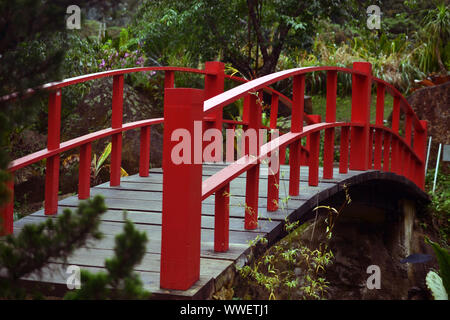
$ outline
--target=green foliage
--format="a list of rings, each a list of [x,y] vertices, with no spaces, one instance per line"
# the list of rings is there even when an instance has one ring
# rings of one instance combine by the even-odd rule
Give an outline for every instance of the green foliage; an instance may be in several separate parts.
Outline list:
[[[420,61],[419,61],[421,69],[427,72],[440,70],[445,75],[447,71],[446,66],[450,61],[450,48],[448,44],[450,40],[450,6],[442,2],[436,6],[433,10],[430,10],[423,20],[423,28],[419,33],[420,39],[426,39],[421,49]]]
[[[252,263],[241,267],[237,267],[242,282],[240,290],[244,290],[244,298],[250,294],[251,298],[276,299],[324,299],[326,295],[329,284],[324,277],[325,270],[334,262],[334,256],[329,246],[336,219],[342,211],[346,205],[350,204],[351,199],[344,185],[346,197],[345,202],[338,210],[329,206],[318,206],[313,210],[323,210],[327,211],[325,239],[317,248],[311,248],[300,239],[308,224],[298,226],[299,222],[286,220],[284,225],[287,236],[267,250],[263,256]],[[314,228],[312,235],[314,237]]]
[[[241,0],[225,1],[204,0],[176,1],[172,0],[158,1],[144,1],[132,27],[134,34],[143,41],[146,54],[164,65],[168,63],[171,57],[184,56],[187,52],[192,60],[189,66],[197,66],[200,62],[217,59],[225,62],[229,62],[247,78],[252,78],[258,75],[263,75],[274,71],[282,50],[292,51],[296,48],[307,48],[311,43],[315,28],[315,22],[320,15],[333,14],[338,15],[338,7],[342,5],[344,1],[316,1],[300,2],[292,0],[272,1],[262,1],[258,0],[246,1]]]
[[[101,214],[107,211],[102,196],[96,196],[93,200],[89,200],[82,202],[74,213],[68,209],[64,210],[64,213],[56,219],[48,219],[44,222],[39,224],[31,224],[25,225],[22,231],[15,236],[10,235],[0,242],[0,267],[5,273],[0,280],[0,297],[7,298],[23,298],[26,292],[18,285],[18,281],[23,277],[39,271],[53,259],[67,259],[74,250],[79,247],[86,244],[90,239],[101,239],[101,234],[98,230]]]
[[[80,300],[93,299],[97,300],[102,299],[145,299],[149,297],[150,293],[143,289],[142,283],[138,275],[133,272],[134,267],[140,263],[146,251],[147,236],[145,232],[140,232],[136,229],[131,221],[126,219],[123,233],[116,236],[114,252],[115,254],[112,258],[105,260],[105,267],[107,271],[94,274],[88,271],[82,270],[81,275],[81,289],[66,294],[65,299],[76,300]]]
[[[435,300],[448,300],[448,295],[445,289],[443,284],[442,279],[437,273],[433,271],[429,271],[426,277],[426,284],[429,289],[432,293],[433,296]]]
[[[425,238],[425,242],[431,245],[434,251],[438,261],[439,267],[439,272],[440,276],[442,279],[443,286],[444,286],[447,293],[447,296],[450,292],[450,254],[448,250],[444,248],[443,248],[436,243],[427,238]]]

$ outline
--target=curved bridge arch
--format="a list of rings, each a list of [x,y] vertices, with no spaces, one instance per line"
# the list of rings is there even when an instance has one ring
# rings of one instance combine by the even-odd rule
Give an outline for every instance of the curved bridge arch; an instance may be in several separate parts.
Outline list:
[[[301,166],[308,166],[308,187],[319,187],[320,181],[331,181],[338,175],[350,174],[352,179],[360,179],[358,183],[372,180],[395,181],[423,197],[425,149],[427,129],[426,122],[419,120],[406,100],[393,86],[371,76],[371,66],[367,63],[355,63],[353,69],[333,67],[309,67],[282,71],[247,82],[223,93],[223,79],[244,80],[224,75],[222,63],[206,63],[205,70],[168,67],[153,67],[116,70],[78,77],[45,85],[37,90],[49,90],[49,123],[47,148],[12,162],[10,172],[47,158],[45,215],[52,215],[58,212],[59,155],[65,151],[80,147],[79,199],[86,199],[91,195],[90,178],[91,142],[111,136],[113,144],[110,188],[121,187],[120,171],[122,132],[133,129],[141,128],[141,146],[140,177],[148,177],[149,171],[150,126],[164,123],[164,136],[162,192],[162,224],[160,286],[165,289],[187,290],[200,278],[201,226],[202,201],[214,196],[214,252],[226,252],[229,247],[230,199],[230,183],[245,173],[244,214],[245,230],[256,230],[258,226],[258,212],[260,208],[260,182],[267,182],[265,206],[267,212],[279,212],[280,193],[280,170],[268,170],[267,179],[260,179],[260,165],[265,161],[279,169],[283,159],[285,147],[290,149],[289,166],[289,196],[302,196]],[[202,180],[202,163],[174,165],[171,161],[171,151],[174,145],[171,134],[178,129],[185,129],[195,137],[195,121],[203,122],[203,129],[242,126],[247,130],[275,129],[279,100],[286,101],[292,109],[291,129],[256,149],[256,154],[246,154],[235,162],[226,164],[221,170]],[[65,142],[60,142],[60,116],[62,87],[110,76],[114,77],[111,127]],[[165,95],[164,118],[143,120],[126,124],[122,124],[124,74],[148,71],[165,71]],[[325,123],[317,116],[304,114],[303,109],[306,74],[312,72],[327,72],[327,105]],[[352,74],[352,122],[336,122],[337,75],[338,71]],[[174,72],[187,72],[205,76],[205,90],[196,89],[174,88]],[[242,121],[222,120],[222,107],[244,98],[244,116]],[[262,90],[271,94],[270,123],[267,127],[261,124],[261,104],[258,96]],[[292,100],[269,88],[271,84],[287,78],[293,78]],[[392,127],[386,127],[384,123],[384,98],[386,91],[394,97]],[[4,233],[13,233],[12,202],[2,210]],[[376,122],[371,124],[369,113],[372,84],[376,84]],[[311,196],[308,203],[320,201],[340,190],[338,185]],[[336,131],[340,131],[339,168],[333,168]],[[321,132],[324,136],[323,155],[323,171],[319,171],[320,142]],[[2,101],[21,98],[17,93],[2,98]],[[404,127],[400,128],[400,112],[405,113]],[[306,139],[306,145],[302,145],[302,138]],[[34,90],[29,90],[27,94],[33,94]],[[181,178],[187,182],[180,184]]]

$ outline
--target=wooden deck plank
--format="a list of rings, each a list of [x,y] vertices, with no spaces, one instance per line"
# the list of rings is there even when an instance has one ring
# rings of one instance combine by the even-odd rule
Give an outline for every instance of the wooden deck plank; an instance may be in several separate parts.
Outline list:
[[[140,275],[146,289],[152,291],[158,297],[196,298],[209,297],[214,290],[214,282],[238,260],[242,260],[250,250],[250,244],[257,236],[264,236],[273,242],[283,230],[283,224],[286,217],[296,216],[311,209],[321,199],[325,199],[340,188],[339,184],[344,180],[357,175],[357,171],[342,176],[335,168],[335,178],[330,180],[319,179],[319,185],[315,187],[309,186],[307,181],[308,167],[301,167],[300,196],[289,197],[283,208],[273,212],[267,212],[267,176],[263,165],[260,178],[259,211],[259,222],[257,230],[244,230],[245,173],[230,182],[230,250],[224,253],[214,252],[214,195],[202,201],[201,248],[201,272],[200,279],[193,287],[186,291],[164,290],[159,289],[159,278],[161,239],[162,184],[163,174],[160,168],[151,168],[149,177],[141,177],[134,175],[122,178],[120,186],[114,187],[109,186],[109,182],[91,188],[91,197],[99,194],[103,196],[108,210],[102,215],[99,229],[105,236],[100,240],[90,242],[86,247],[78,249],[68,260],[68,264],[75,264],[92,271],[104,271],[104,260],[112,256],[116,235],[122,232],[124,224],[123,210],[127,211],[127,218],[134,222],[136,228],[146,233],[149,240],[143,262],[136,268],[136,272]],[[50,266],[62,272],[43,272],[44,277],[39,281],[35,274],[28,277],[23,281],[37,281],[59,285],[64,290],[67,275],[61,261],[53,260]],[[14,233],[19,232],[27,224],[39,223],[57,216],[47,216],[40,210],[14,223]],[[280,178],[280,198],[285,198],[289,187],[289,166],[282,166]],[[80,202],[75,195],[59,201],[58,215],[68,208],[73,210]],[[224,168],[225,164],[204,164],[203,169],[203,180]]]

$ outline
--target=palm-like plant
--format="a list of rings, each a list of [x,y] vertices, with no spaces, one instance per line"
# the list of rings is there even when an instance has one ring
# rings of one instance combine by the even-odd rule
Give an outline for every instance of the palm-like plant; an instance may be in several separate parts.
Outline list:
[[[443,60],[443,56],[450,60],[450,52],[445,52],[450,50],[448,43],[450,39],[450,6],[443,3],[437,5],[437,7],[429,12],[425,17],[423,21],[423,32],[426,38],[425,51],[420,62],[422,70],[432,70],[436,65],[442,73],[446,74],[447,70]]]

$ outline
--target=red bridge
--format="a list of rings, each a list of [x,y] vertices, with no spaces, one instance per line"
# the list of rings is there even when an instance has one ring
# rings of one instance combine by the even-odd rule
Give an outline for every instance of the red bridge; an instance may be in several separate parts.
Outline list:
[[[144,260],[136,269],[148,289],[160,296],[209,297],[235,263],[251,251],[248,241],[265,236],[271,244],[281,233],[286,220],[299,220],[317,204],[341,192],[344,184],[364,186],[377,181],[416,196],[423,196],[427,123],[418,119],[408,102],[394,86],[372,76],[370,63],[355,62],[352,69],[336,67],[308,67],[282,71],[249,81],[224,74],[224,65],[219,62],[207,62],[204,70],[170,67],[151,67],[116,70],[77,77],[45,85],[41,89],[49,91],[47,148],[13,161],[10,166],[11,173],[46,158],[45,209],[13,222],[13,199],[2,210],[3,234],[17,233],[25,224],[40,222],[61,212],[63,207],[76,207],[79,201],[97,194],[104,195],[109,211],[104,214],[100,230],[107,236],[90,247],[78,250],[67,262],[92,270],[102,270],[104,259],[112,254],[114,234],[121,232],[122,210],[126,210],[139,229],[146,231],[150,240]],[[65,87],[105,77],[113,77],[112,121],[110,127],[64,142],[60,141],[61,96]],[[247,148],[241,159],[234,159],[234,142],[225,146],[227,163],[203,163],[196,152],[182,155],[191,161],[177,164],[172,161],[172,152],[180,140],[174,141],[174,130],[183,129],[193,138],[189,141],[192,150],[203,149],[208,145],[202,141],[202,133],[210,128],[223,129],[243,125],[245,130],[276,129],[279,101],[291,108],[291,129],[261,145],[262,136],[256,135],[258,148]],[[124,76],[132,72],[165,71],[164,118],[149,119],[123,124],[123,96]],[[326,114],[324,121],[319,116],[304,114],[305,75],[312,72],[325,72],[327,81]],[[58,201],[60,153],[78,148],[80,152],[78,195]],[[95,187],[90,185],[91,142],[110,137],[112,142],[110,182]],[[140,128],[140,160],[139,175],[121,178],[122,133]],[[338,72],[352,74],[351,122],[337,122],[336,118]],[[164,124],[163,168],[150,170],[150,127]],[[174,88],[175,72],[204,74],[204,89]],[[40,281],[65,288],[64,268],[61,261],[52,261],[52,266],[60,269],[62,274],[44,272],[42,279],[32,275],[23,281]],[[223,119],[223,107],[244,98],[243,122]],[[291,77],[293,82],[292,99],[270,88],[272,84]],[[263,91],[271,96],[270,124],[266,127],[261,124]],[[385,123],[384,101],[386,93],[393,95],[392,125],[388,128]],[[376,121],[370,122],[371,92],[376,85]],[[333,163],[337,133],[339,133],[339,166],[334,168]],[[243,83],[223,93],[225,80]],[[323,150],[323,168],[319,166],[321,133],[324,137]],[[289,165],[285,164],[285,148],[289,149]],[[282,207],[283,191],[290,198]]]

